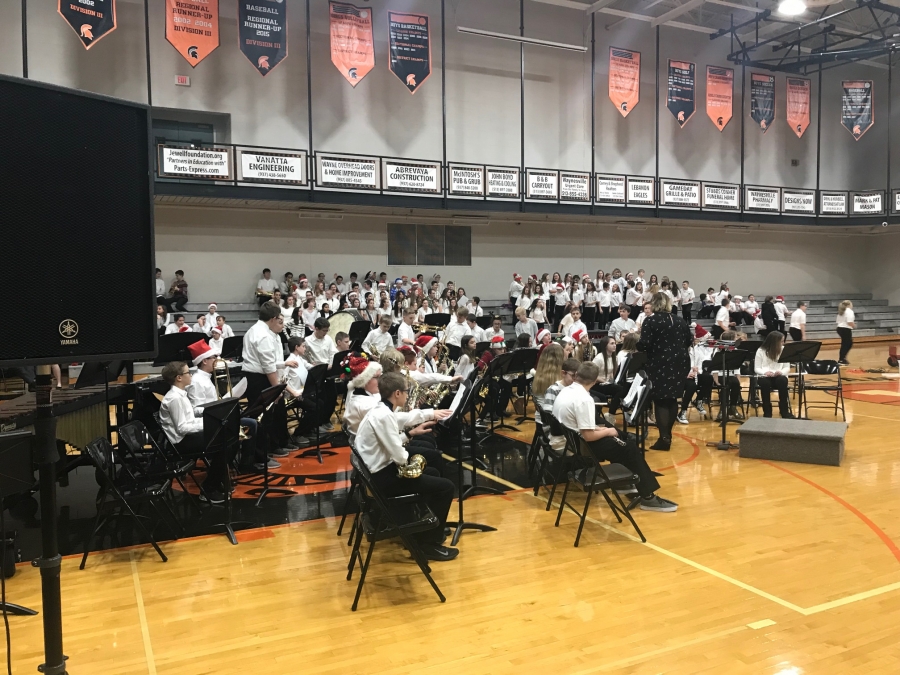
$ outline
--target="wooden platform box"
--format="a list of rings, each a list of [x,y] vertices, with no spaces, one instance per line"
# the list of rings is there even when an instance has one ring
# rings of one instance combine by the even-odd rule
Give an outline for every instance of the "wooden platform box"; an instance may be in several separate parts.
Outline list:
[[[740,438],[739,457],[839,466],[843,457],[844,449],[844,439],[848,425],[843,422],[834,422],[755,417],[748,420],[737,431]]]

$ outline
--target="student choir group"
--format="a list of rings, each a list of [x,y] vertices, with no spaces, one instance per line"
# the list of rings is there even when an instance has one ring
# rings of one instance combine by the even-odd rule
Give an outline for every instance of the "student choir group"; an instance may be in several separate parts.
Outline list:
[[[739,327],[748,326],[765,337],[752,365],[765,417],[772,417],[771,391],[777,391],[781,417],[792,418],[788,394],[788,364],[779,363],[787,320],[792,339],[805,339],[805,302],[789,315],[781,296],[768,296],[760,306],[753,295],[733,297],[726,283],[697,297],[689,283],[614,270],[590,275],[514,275],[507,297],[515,312],[515,337],[507,339],[499,316],[483,329],[481,300],[435,275],[428,283],[422,275],[388,281],[385,273],[350,274],[347,282],[338,274],[326,285],[323,273],[312,284],[302,273],[295,282],[290,272],[278,283],[267,268],[257,283],[258,320],[243,337],[243,381],[234,392],[252,402],[265,388],[285,383],[285,397],[302,411],[298,425],[289,431],[284,398],[268,410],[269,422],[256,429],[255,420],[244,420],[251,436],[241,446],[241,467],[250,472],[279,467],[278,460],[311,443],[313,434],[331,433],[339,396],[344,396],[343,425],[377,484],[388,495],[420,492],[438,518],[438,526],[418,537],[424,554],[431,560],[452,560],[459,551],[442,544],[449,533],[445,525],[455,487],[442,475],[444,463],[432,425],[448,417],[449,389],[464,379],[485,375],[492,361],[513,343],[516,349],[538,347],[539,357],[533,373],[491,378],[478,424],[504,417],[515,386],[524,398],[529,384],[536,406],[535,417],[551,447],[560,448],[566,439],[552,433],[550,418],[580,433],[598,459],[621,463],[639,477],[634,486],[641,510],[675,512],[678,505],[655,494],[660,486],[633,437],[615,428],[615,418],[628,383],[617,375],[630,354],[645,352],[659,437],[651,449],[669,451],[675,421],[685,425],[691,404],[704,417],[714,388],[728,389],[729,409],[718,414],[741,420],[742,393],[739,377],[709,368],[714,351],[705,328],[693,322],[694,299],[700,299],[699,317],[714,317],[713,339],[738,342],[746,337]],[[168,363],[161,375],[171,387],[162,402],[159,419],[169,441],[184,453],[195,453],[203,443],[202,407],[218,399],[211,377],[223,340],[233,333],[213,302],[190,328],[181,314],[168,315],[172,307],[183,312],[188,289],[181,270],[167,292],[157,269],[158,321],[161,332],[195,332],[205,335],[190,347],[195,372],[185,362]],[[346,309],[355,309],[373,326],[357,352],[351,352],[347,333],[330,334],[329,316]],[[214,462],[204,483],[203,499],[222,502],[226,461]],[[849,350],[845,336],[855,326],[851,303],[843,302],[837,318],[843,363]],[[397,470],[415,453],[426,458],[426,469],[416,478],[401,477]],[[320,364],[341,375],[322,379],[304,395],[310,370]],[[425,323],[428,314],[451,314],[449,324],[436,331]],[[597,399],[607,402],[609,413],[598,413]],[[589,332],[607,331],[595,345]],[[334,361],[338,352],[348,352],[338,366]],[[455,347],[456,360],[448,359],[448,346]],[[438,389],[436,399],[418,395]]]

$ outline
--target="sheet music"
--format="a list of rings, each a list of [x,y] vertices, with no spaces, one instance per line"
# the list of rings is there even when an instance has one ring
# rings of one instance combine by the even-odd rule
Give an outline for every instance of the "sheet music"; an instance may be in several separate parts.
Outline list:
[[[454,398],[449,407],[449,410],[455,413],[457,409],[462,402],[465,396],[467,390],[467,386],[461,385],[458,389]]]
[[[623,408],[630,408],[636,401],[643,387],[643,378],[638,372],[635,376],[631,386],[626,396],[623,400],[622,403]]]

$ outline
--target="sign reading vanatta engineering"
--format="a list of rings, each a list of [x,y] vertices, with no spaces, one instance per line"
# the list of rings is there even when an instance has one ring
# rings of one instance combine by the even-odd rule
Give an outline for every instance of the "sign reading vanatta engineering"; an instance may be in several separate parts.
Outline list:
[[[382,164],[383,178],[383,186],[386,191],[422,194],[441,194],[441,164],[434,162],[415,162],[392,159],[384,159]]]
[[[611,204],[624,205],[626,201],[626,177],[621,175],[601,174],[596,174],[596,185],[595,202],[599,204]]]
[[[167,178],[182,178],[216,180],[230,180],[232,175],[231,166],[231,153],[229,149],[212,147],[206,148],[194,148],[159,145],[159,176]]]
[[[781,204],[780,194],[781,192],[780,188],[776,188],[745,186],[745,199],[744,203],[746,211],[770,213],[779,213]]]
[[[869,191],[865,192],[855,192],[851,193],[851,215],[857,216],[870,215],[883,215],[884,211],[884,193],[881,191]]]
[[[534,169],[526,169],[526,198],[538,200],[557,200],[559,196],[559,175],[557,171]]]
[[[520,186],[519,181],[520,173],[518,168],[504,167],[496,167],[486,166],[487,184],[487,197],[490,199],[519,199],[520,193]]]
[[[559,187],[560,201],[565,202],[582,203],[586,203],[590,202],[590,173],[559,171]]]
[[[816,214],[816,199],[814,190],[805,190],[789,188],[782,188],[782,212],[786,214],[804,215],[808,215],[812,216]]]
[[[704,182],[702,185],[703,189],[702,206],[703,210],[726,211],[740,211],[740,186],[735,184],[710,183]]]
[[[238,0],[238,34],[240,50],[254,66],[262,76],[266,75],[288,56],[287,37],[287,3],[283,0]]]
[[[655,179],[647,177],[637,177],[627,176],[627,204],[630,206],[655,206]]]
[[[76,33],[86,50],[117,28],[116,15],[116,0],[58,0],[58,12]]]
[[[448,168],[449,172],[449,187],[448,194],[452,196],[471,197],[483,197],[485,193],[485,170],[484,166],[474,165],[455,164],[451,163]]]
[[[166,16],[165,29],[167,41],[194,67],[219,46],[219,21],[218,0],[166,0]]]
[[[307,157],[305,152],[301,151],[295,154],[277,153],[263,153],[246,150],[240,150],[241,181],[281,184],[303,186],[307,185]]]
[[[821,216],[848,216],[848,193],[839,191],[820,191],[819,212]]]
[[[676,180],[670,179],[660,179],[660,205],[669,207],[690,208],[699,208],[701,201],[701,185],[699,181]]]
[[[316,154],[317,176],[317,185],[328,188],[337,188],[363,190],[380,190],[380,159],[376,157],[330,154]]]

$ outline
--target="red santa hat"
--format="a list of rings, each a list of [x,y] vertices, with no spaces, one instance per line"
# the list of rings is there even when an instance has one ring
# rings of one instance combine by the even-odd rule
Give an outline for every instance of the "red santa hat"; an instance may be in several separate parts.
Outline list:
[[[530,277],[532,279],[537,280],[538,278],[536,274],[531,274]]]
[[[404,356],[404,359],[407,359],[409,355],[415,356],[416,354],[414,349],[409,345],[403,345],[397,348]]]
[[[191,327],[190,327],[186,324],[184,324],[178,331],[179,333],[190,332],[192,331]]]
[[[217,309],[217,305],[215,302],[211,302],[208,306],[209,309]]]
[[[513,273],[513,278],[516,280],[521,280],[522,276],[517,273]]]
[[[437,338],[427,335],[423,335],[415,340],[415,345],[418,349],[424,353],[427,353],[437,342]]]
[[[541,329],[537,334],[536,338],[536,342],[541,343],[544,337],[550,336],[551,334],[549,330],[545,329]]]
[[[216,352],[203,340],[200,340],[187,346],[192,358],[193,365],[197,366],[201,362],[207,358],[216,356]]]
[[[382,367],[377,361],[370,361],[367,357],[350,355],[342,364],[345,372],[350,379],[349,387],[354,389],[363,388],[375,377],[379,377],[382,373]]]
[[[780,295],[778,296],[776,296],[776,300],[782,302],[784,302],[784,297]]]
[[[496,335],[491,338],[491,347],[494,348],[500,347],[505,345],[505,341],[504,336]]]
[[[574,331],[571,336],[576,342],[580,342],[582,338],[586,335],[586,333],[583,329],[579,329],[575,331]]]
[[[585,279],[590,280],[591,278],[589,274],[585,273],[582,274],[582,279]]]
[[[565,288],[563,284],[561,283],[557,283],[556,286],[557,289],[563,289]]]
[[[701,325],[694,324],[694,332],[695,338],[700,339],[704,337],[709,334]]]

